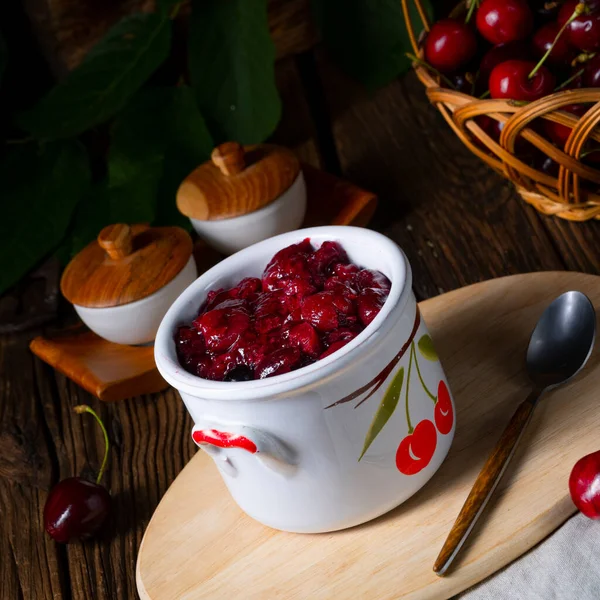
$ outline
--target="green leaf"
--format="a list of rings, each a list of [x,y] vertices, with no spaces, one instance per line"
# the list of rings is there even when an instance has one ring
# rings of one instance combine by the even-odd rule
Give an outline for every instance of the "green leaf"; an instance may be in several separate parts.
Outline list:
[[[77,203],[89,187],[90,177],[88,159],[84,149],[78,142],[66,141],[47,144],[41,149],[35,144],[27,144],[12,152],[0,167],[0,186],[2,190],[3,214],[0,220],[0,294],[15,283],[41,259],[58,245],[66,231]]]
[[[175,201],[177,189],[184,178],[197,166],[208,159],[214,144],[195,102],[191,89],[185,86],[175,88],[149,88],[138,93],[119,116],[113,126],[108,165],[111,215],[114,221],[135,222],[154,222],[158,224],[179,225],[189,228],[190,222],[177,211]]]
[[[409,41],[400,1],[394,0],[312,0],[313,13],[324,42],[341,68],[371,91],[388,83],[410,68],[410,60],[406,58],[405,53],[413,51]],[[413,2],[409,2],[413,25],[419,32],[421,22]],[[424,8],[430,15],[432,11],[428,2],[423,1]]]
[[[427,333],[419,339],[418,343],[418,347],[420,351],[424,358],[431,361],[438,361],[438,357],[431,338]]]
[[[107,120],[120,110],[129,99],[167,57],[169,51],[171,30],[169,18],[164,14],[136,14],[125,18],[115,25],[106,35],[88,54],[79,66],[69,74],[65,81],[53,88],[34,108],[20,116],[19,125],[39,139],[56,139],[77,135]]]
[[[404,367],[400,367],[386,391],[384,396],[373,418],[366,436],[361,454],[358,460],[360,461],[372,443],[379,434],[394,412],[397,406],[402,388],[404,375]]]
[[[189,40],[189,64],[191,79],[198,104],[216,141],[236,140],[243,144],[258,143],[267,138],[277,126],[281,112],[281,105],[275,82],[274,71],[275,49],[269,33],[267,17],[267,4],[265,0],[193,0]]]
[[[106,182],[102,182],[90,188],[78,204],[69,230],[56,253],[60,261],[64,265],[89,243],[97,237],[102,228],[114,221],[110,218],[109,196]]]

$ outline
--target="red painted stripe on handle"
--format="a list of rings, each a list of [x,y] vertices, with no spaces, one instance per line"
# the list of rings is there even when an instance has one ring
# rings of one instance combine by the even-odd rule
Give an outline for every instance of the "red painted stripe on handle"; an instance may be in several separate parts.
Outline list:
[[[210,444],[222,448],[241,448],[253,454],[258,451],[256,444],[251,440],[242,435],[220,431],[213,429],[205,429],[203,430],[197,430],[192,433],[193,440],[198,444]]]

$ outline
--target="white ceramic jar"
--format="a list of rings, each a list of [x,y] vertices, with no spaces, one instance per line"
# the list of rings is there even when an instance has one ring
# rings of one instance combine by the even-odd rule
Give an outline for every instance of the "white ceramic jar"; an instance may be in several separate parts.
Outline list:
[[[296,229],[302,225],[305,216],[307,203],[305,179],[301,170],[292,185],[279,196],[276,200],[257,210],[232,218],[209,221],[190,218],[190,222],[198,235],[219,252],[229,255],[267,238]]]
[[[173,304],[160,325],[155,344],[155,358],[160,373],[180,394],[195,423],[192,435],[197,444],[212,456],[236,502],[247,514],[270,527],[295,532],[322,532],[346,528],[373,519],[405,501],[429,480],[444,460],[454,436],[454,408],[441,365],[437,360],[411,288],[411,270],[404,254],[391,240],[375,232],[361,228],[329,226],[292,232],[258,243],[226,259],[196,280]],[[232,286],[244,277],[259,276],[275,252],[308,236],[316,247],[326,240],[339,240],[353,264],[382,271],[392,282],[390,294],[379,314],[360,335],[328,358],[287,374],[252,382],[213,382],[191,375],[178,364],[173,336],[177,326],[192,321],[209,289]]]
[[[162,318],[176,298],[197,278],[197,270],[193,256],[190,256],[185,266],[171,281],[154,293],[139,300],[125,304],[99,308],[82,306],[74,304],[75,310],[84,323],[99,336],[111,342],[127,345],[139,345],[151,343],[154,339]]]
[[[210,160],[200,165],[186,177],[179,187],[176,199],[178,210],[189,219],[197,234],[212,247],[223,254],[232,254],[253,244],[279,234],[297,229],[302,226],[307,208],[307,195],[305,181],[298,158],[288,149],[271,144],[243,146],[237,142],[226,142],[213,149]]]
[[[69,300],[84,323],[97,335],[111,342],[127,345],[141,345],[153,342],[160,323],[167,310],[184,289],[195,280],[197,273],[193,252],[192,240],[186,231],[177,227],[154,227],[117,223],[104,228],[99,235],[75,256],[66,267],[61,278],[61,293]]]

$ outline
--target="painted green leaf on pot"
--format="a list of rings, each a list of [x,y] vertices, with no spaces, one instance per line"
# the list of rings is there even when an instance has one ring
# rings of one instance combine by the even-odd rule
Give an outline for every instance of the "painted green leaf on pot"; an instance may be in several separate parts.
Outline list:
[[[275,82],[274,66],[275,58],[275,48],[269,33],[267,14],[267,2],[263,0],[193,0],[188,45],[190,76],[196,99],[216,143],[232,140],[245,144],[262,142],[273,132],[280,118],[281,104]]]
[[[420,351],[424,358],[431,361],[438,361],[438,356],[433,344],[431,337],[427,333],[419,339],[418,343],[418,347]]]
[[[65,80],[55,87],[30,110],[20,115],[18,124],[39,139],[58,139],[77,135],[107,120],[120,110],[131,97],[166,58],[169,52],[171,35],[171,22],[165,14],[148,13],[132,15],[121,20],[90,51],[79,66],[70,73]]]
[[[398,403],[403,383],[404,375],[404,367],[400,367],[386,391],[382,400],[374,416],[366,436],[361,454],[358,460],[360,461],[372,443],[379,434],[392,415],[396,408]]]

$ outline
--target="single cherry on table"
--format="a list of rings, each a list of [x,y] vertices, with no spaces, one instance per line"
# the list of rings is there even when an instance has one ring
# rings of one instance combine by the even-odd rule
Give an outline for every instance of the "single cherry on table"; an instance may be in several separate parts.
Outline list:
[[[582,457],[574,466],[570,475],[569,482],[569,490],[573,501],[577,508],[586,516],[592,519],[600,519],[600,451],[598,451]]]
[[[44,525],[47,532],[55,541],[62,543],[68,543],[75,540],[84,540],[92,537],[106,521],[111,509],[111,498],[109,492],[100,483],[103,474],[107,463],[109,447],[108,435],[102,422],[93,409],[86,405],[79,405],[73,408],[79,414],[86,412],[92,414],[101,427],[104,436],[105,450],[103,461],[95,483],[83,479],[79,477],[71,477],[63,480],[53,487],[49,494],[44,507]]]

